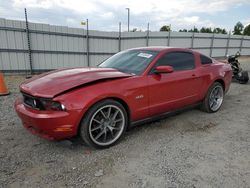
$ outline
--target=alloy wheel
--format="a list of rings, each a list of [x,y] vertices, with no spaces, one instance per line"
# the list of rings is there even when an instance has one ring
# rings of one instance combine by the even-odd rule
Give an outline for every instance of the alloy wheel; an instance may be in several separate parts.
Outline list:
[[[215,87],[214,87],[210,94],[209,99],[209,105],[211,110],[213,111],[217,111],[220,107],[222,104],[224,95],[223,88],[221,86],[217,86]]]
[[[92,116],[90,121],[89,130],[89,134],[92,141],[96,144],[102,146],[106,146],[111,144],[115,142],[120,137],[123,132],[125,125],[125,117],[122,110],[118,107],[114,105],[105,105],[97,110]]]

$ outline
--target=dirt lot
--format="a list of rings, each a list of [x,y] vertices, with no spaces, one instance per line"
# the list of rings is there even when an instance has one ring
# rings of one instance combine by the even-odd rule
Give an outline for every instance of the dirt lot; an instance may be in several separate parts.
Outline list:
[[[244,85],[232,83],[230,90],[226,96],[224,103],[220,111],[214,114],[208,114],[195,109],[183,113],[160,121],[134,128],[126,133],[125,138],[117,145],[107,150],[92,150],[76,141],[50,142],[32,135],[23,128],[20,121],[14,111],[13,104],[18,92],[18,86],[25,78],[21,76],[5,76],[6,82],[12,95],[0,97],[0,187],[120,187],[194,187],[250,187],[250,84]],[[250,58],[240,59],[245,69],[250,70]]]

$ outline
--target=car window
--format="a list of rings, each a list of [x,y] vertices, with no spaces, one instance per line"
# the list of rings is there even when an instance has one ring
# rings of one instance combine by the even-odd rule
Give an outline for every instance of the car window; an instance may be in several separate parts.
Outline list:
[[[211,64],[212,62],[213,61],[209,58],[203,55],[200,55],[201,63],[201,64],[205,65],[206,64]]]
[[[120,52],[109,58],[99,65],[99,67],[108,68],[114,68],[122,72],[139,75],[142,74],[155,57],[157,56],[159,52],[158,51],[142,50],[138,50],[140,49],[136,50],[131,50]]]
[[[172,52],[168,53],[158,60],[155,66],[171,66],[175,69],[173,70],[187,70],[194,69],[195,67],[195,61],[194,56],[192,53],[186,52]]]

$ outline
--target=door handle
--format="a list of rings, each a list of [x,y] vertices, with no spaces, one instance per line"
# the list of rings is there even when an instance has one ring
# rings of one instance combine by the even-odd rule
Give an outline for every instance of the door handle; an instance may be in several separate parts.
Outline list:
[[[194,74],[192,74],[192,77],[196,77],[196,75]]]

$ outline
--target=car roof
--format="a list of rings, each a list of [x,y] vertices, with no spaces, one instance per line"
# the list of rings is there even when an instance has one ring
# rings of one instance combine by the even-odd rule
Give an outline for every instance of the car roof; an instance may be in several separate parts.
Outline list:
[[[158,52],[162,51],[173,50],[179,50],[177,51],[181,50],[188,51],[192,51],[191,49],[185,48],[170,47],[162,46],[151,46],[149,47],[140,47],[129,49],[130,50],[145,50],[156,51],[160,51]]]

